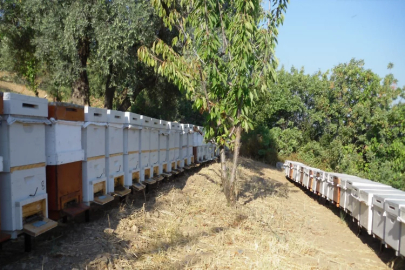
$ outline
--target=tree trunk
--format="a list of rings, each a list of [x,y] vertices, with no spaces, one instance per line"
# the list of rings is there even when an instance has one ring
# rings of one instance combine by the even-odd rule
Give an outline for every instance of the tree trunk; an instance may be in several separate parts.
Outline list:
[[[240,125],[236,127],[236,134],[234,150],[233,161],[231,175],[229,181],[229,192],[227,196],[228,200],[231,206],[235,205],[236,201],[236,194],[235,189],[236,177],[238,162],[239,153],[241,141],[241,135],[242,129]]]
[[[221,170],[221,176],[222,186],[225,187],[227,180],[227,172],[226,163],[225,148],[226,147],[222,146],[220,148],[220,152]]]
[[[90,44],[87,38],[80,40],[78,46],[78,54],[80,61],[81,65],[78,79],[72,84],[72,94],[71,96],[72,102],[81,105],[90,105],[90,91],[88,78],[87,73],[87,61],[89,57],[90,53]]]
[[[111,86],[111,81],[113,74],[113,66],[111,62],[109,65],[109,73],[107,76],[106,85],[106,89],[104,97],[104,108],[112,110],[113,106],[114,96],[116,89],[116,87],[115,86]]]
[[[119,111],[127,111],[131,106],[130,96],[129,98],[128,94],[124,99],[120,105],[117,109]]]

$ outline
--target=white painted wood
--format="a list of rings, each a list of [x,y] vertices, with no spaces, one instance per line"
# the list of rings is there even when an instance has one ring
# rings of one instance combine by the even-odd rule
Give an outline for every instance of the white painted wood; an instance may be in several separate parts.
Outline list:
[[[346,184],[346,198],[347,202],[346,204],[346,208],[349,212],[353,212],[353,196],[351,195],[353,192],[353,186],[360,187],[369,187],[371,188],[376,187],[380,187],[389,188],[390,186],[379,183],[377,183],[367,179],[363,179],[358,178],[354,179],[347,179]]]
[[[165,164],[167,169],[166,172],[169,172],[168,167],[170,167],[168,163],[169,155],[169,144],[170,126],[170,122],[164,120],[160,120],[159,139],[159,174],[162,174],[164,169],[163,169]]]
[[[179,123],[175,122],[171,122],[171,135],[173,132],[174,140],[174,162],[176,163],[175,167],[177,168],[177,162],[180,161],[180,151],[181,145],[180,138],[180,134],[182,131],[181,125]]]
[[[121,112],[112,110],[108,110],[107,112],[108,124],[106,130],[106,157],[112,154],[123,153],[123,124],[125,120],[124,117],[124,112]]]
[[[400,222],[400,244],[399,253],[403,256],[405,256],[405,204],[402,204],[402,202],[399,206],[400,209],[399,218],[398,218]]]
[[[17,230],[23,230],[22,210],[22,206],[43,199],[47,199],[46,188],[46,171],[45,167],[34,168],[25,170],[18,170],[11,173],[0,173],[0,189],[1,211],[2,230],[11,232]],[[46,216],[48,212],[46,208]]]
[[[141,115],[140,117],[143,124],[143,126],[141,132],[141,136],[140,151],[141,149],[140,158],[140,180],[141,182],[145,180],[145,170],[151,168],[150,161],[150,139],[151,129],[153,126],[152,118],[145,116]]]
[[[128,112],[125,113],[124,135],[124,154],[128,154],[128,152],[139,151],[141,142],[140,143],[140,138],[143,121],[143,120],[140,115],[134,113]]]
[[[4,171],[3,170],[3,158],[4,157],[0,156],[0,172]]]
[[[132,177],[133,173],[141,171],[140,170],[140,164],[139,160],[140,156],[139,153],[134,153],[136,154],[128,154],[123,156],[124,160],[125,180],[124,178],[125,184],[125,186],[128,187],[132,186]]]
[[[14,93],[7,92],[3,94],[3,114],[37,117],[48,117],[48,103],[47,99],[23,95]]]
[[[193,129],[194,125],[190,124],[186,124],[188,125],[188,132],[187,136],[188,140],[188,146],[187,155],[189,159],[190,164],[191,162],[191,158],[193,155],[193,141],[194,133]]]
[[[374,195],[372,201],[372,233],[384,241],[384,235],[386,219],[385,206],[388,200],[403,200],[405,204],[405,192],[402,192],[402,194],[400,193],[392,195],[393,194],[385,195]],[[398,212],[397,216],[399,216],[399,207],[397,208]]]
[[[88,106],[84,106],[84,110],[85,122],[90,122],[107,123],[107,111],[106,109],[90,107]]]
[[[385,203],[384,207],[385,213],[385,220],[384,239],[385,243],[392,247],[396,251],[396,255],[403,254],[405,253],[405,226],[403,226],[405,221],[401,217],[401,208],[405,208],[405,200],[401,198],[402,199],[388,199]]]
[[[83,179],[82,177],[83,189],[83,202],[89,205],[94,199],[94,184],[102,182],[106,182],[106,188],[108,187],[107,184],[106,170],[105,166],[106,166],[105,158],[104,156],[101,158],[82,162],[82,173]]]
[[[116,155],[114,156],[110,156],[106,158],[106,171],[108,187],[107,190],[108,193],[113,193],[114,191],[114,178],[122,176],[124,176],[124,185],[125,183],[124,160],[124,159],[123,155]]]
[[[46,156],[46,161],[47,165],[57,165],[79,161],[82,161],[84,158],[84,150],[82,149],[81,132],[83,122],[67,121],[51,121],[52,125],[46,126],[45,130],[46,146],[45,144]]]
[[[50,123],[50,121],[45,118],[21,118],[10,116],[3,116],[1,120],[0,129],[0,156],[4,157],[3,164],[3,171],[10,172],[11,167],[21,166],[46,162],[45,147],[45,123]]]

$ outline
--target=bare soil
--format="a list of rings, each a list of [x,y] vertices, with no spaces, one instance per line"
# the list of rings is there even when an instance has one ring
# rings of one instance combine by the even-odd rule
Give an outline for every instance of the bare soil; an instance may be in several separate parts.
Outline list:
[[[262,163],[242,158],[238,174],[239,201],[236,208],[229,207],[221,190],[219,164],[214,164],[188,172],[171,180],[164,180],[153,188],[145,198],[142,192],[129,196],[127,202],[121,203],[117,200],[107,205],[92,208],[90,223],[84,223],[84,216],[71,221],[37,238],[34,251],[30,253],[23,253],[24,245],[22,238],[5,243],[0,254],[0,265],[5,269],[369,269],[404,269],[403,260],[396,257],[392,250],[379,251],[379,242],[364,232],[357,237],[357,227],[333,205],[324,205],[314,197],[285,179],[284,173]]]

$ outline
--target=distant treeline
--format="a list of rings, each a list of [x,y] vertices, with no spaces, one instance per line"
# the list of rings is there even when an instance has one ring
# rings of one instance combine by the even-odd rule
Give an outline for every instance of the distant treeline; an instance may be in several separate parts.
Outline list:
[[[282,68],[278,73],[278,80],[266,93],[262,93],[253,111],[254,130],[243,136],[242,154],[260,159],[272,164],[285,159],[297,160],[321,169],[352,174],[389,184],[397,188],[405,189],[405,104],[398,103],[398,99],[405,97],[405,89],[397,87],[397,81],[391,73],[383,78],[364,68],[364,62],[353,59],[348,63],[338,65],[329,72],[310,75],[305,74],[303,69],[299,70],[292,68],[290,72]],[[387,69],[392,69],[394,64],[390,63]]]

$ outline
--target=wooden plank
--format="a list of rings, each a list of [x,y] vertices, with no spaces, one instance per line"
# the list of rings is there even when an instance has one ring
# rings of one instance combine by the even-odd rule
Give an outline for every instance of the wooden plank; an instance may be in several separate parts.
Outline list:
[[[15,171],[21,170],[25,170],[29,169],[45,167],[46,165],[46,164],[44,161],[43,163],[39,163],[27,165],[11,167],[10,170],[11,173]]]
[[[22,206],[22,218],[24,218],[32,216],[36,214],[41,214],[44,216],[46,216],[46,199],[42,199],[29,204],[25,205]]]
[[[146,179],[144,182],[144,183],[149,184],[155,184],[156,183],[156,179],[155,181],[152,177],[152,179]]]
[[[108,156],[111,157],[119,156],[123,155],[123,152],[119,153],[111,154]]]
[[[103,158],[105,158],[105,155],[103,155],[99,156],[91,157],[87,158],[87,161],[95,160]]]
[[[24,224],[23,229],[23,231],[29,235],[36,237],[56,227],[57,226],[57,222],[54,221],[47,218],[43,218],[42,221],[37,221],[30,223]]]
[[[97,183],[93,185],[93,193],[103,192],[101,193],[106,194],[106,185],[105,181],[104,181]]]
[[[173,174],[169,173],[162,173],[162,176],[167,177],[167,178],[171,176]]]
[[[160,175],[153,177],[154,180],[159,181],[160,181],[164,179],[164,177]]]
[[[79,105],[57,102],[59,103],[56,103],[48,104],[48,119],[53,118],[57,120],[79,121],[84,121],[84,107]]]
[[[133,183],[132,187],[136,190],[138,191],[142,190],[147,186],[145,186],[140,183]]]
[[[130,151],[129,150],[128,155],[132,154],[136,154],[140,152],[138,151]]]
[[[93,202],[100,205],[103,205],[114,200],[114,197],[110,195],[106,194],[104,195],[102,195],[94,198]]]
[[[69,207],[64,209],[63,208],[62,212],[71,217],[74,217],[90,209],[90,207],[82,203]]]
[[[125,189],[114,190],[114,195],[116,195],[122,197],[128,195],[131,191],[130,189],[124,188]]]

